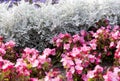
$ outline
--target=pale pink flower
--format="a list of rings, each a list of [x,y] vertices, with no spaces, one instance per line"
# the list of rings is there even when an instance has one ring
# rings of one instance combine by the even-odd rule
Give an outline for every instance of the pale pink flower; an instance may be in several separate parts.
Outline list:
[[[28,70],[27,65],[27,64],[24,60],[20,58],[21,59],[17,59],[16,66],[15,64],[16,72],[20,75],[29,76],[30,74],[30,70]]]
[[[38,59],[34,60],[32,63],[31,61],[32,67],[37,67],[39,64],[39,60]]]
[[[83,69],[83,67],[79,65],[76,65],[75,68],[77,73],[80,74],[82,73]]]
[[[93,50],[96,50],[97,44],[96,45],[97,40],[91,40],[89,43],[89,44]]]
[[[69,71],[73,74],[75,73],[75,68],[72,66],[71,66]]]
[[[95,73],[95,71],[88,71],[87,75],[87,79],[92,78],[96,75],[94,75]]]
[[[43,54],[47,56],[51,55],[55,55],[55,49],[46,48],[43,52]]]
[[[4,62],[4,66],[3,64],[2,69],[4,71],[12,69],[14,66],[14,64],[7,60],[2,61]]]
[[[74,66],[74,63],[70,57],[69,57],[66,56],[62,58],[61,61],[62,62],[64,67],[67,68],[71,68],[69,67]]]
[[[73,41],[74,43],[79,42],[82,44],[86,42],[85,41],[83,36],[79,36],[78,34],[74,35],[73,36]]]
[[[82,60],[75,58],[74,60],[76,65],[81,65],[82,64]]]
[[[43,64],[45,63],[47,58],[46,55],[40,55],[38,58],[38,59],[42,65]]]
[[[32,50],[30,48],[26,47],[24,50],[25,54],[27,55],[32,53]]]
[[[110,48],[114,47],[115,45],[115,43],[113,42],[110,43]]]
[[[5,49],[1,48],[0,49],[0,55],[4,56],[6,53]]]
[[[6,42],[5,45],[7,48],[11,48],[15,47],[15,42],[13,41],[8,41],[10,42]]]
[[[60,76],[60,70],[56,68],[53,69],[52,69],[47,73],[46,73],[45,79],[44,77],[44,81],[63,81],[61,77]]]
[[[64,44],[64,48],[65,50],[69,50],[70,48],[70,44]]]
[[[60,47],[62,42],[64,42],[60,39],[57,39],[56,42],[56,46],[59,47]]]
[[[81,30],[80,33],[84,38],[87,34],[87,32],[85,30]]]
[[[88,57],[91,63],[94,63],[96,58],[95,57],[94,55],[88,55]]]
[[[81,48],[82,52],[84,52],[86,55],[91,49],[88,45],[87,47],[85,43]]]
[[[72,49],[71,56],[75,57],[80,54],[80,49],[76,47],[75,47]]]
[[[104,80],[107,81],[120,81],[120,79],[118,75],[118,73],[113,73],[115,72],[108,71],[106,75],[103,75]]]
[[[98,65],[97,65],[94,70],[97,72],[99,72],[99,73],[103,72],[103,67],[102,67]]]
[[[95,34],[94,32],[93,37],[98,38],[99,36],[96,32]]]
[[[103,32],[103,29],[101,28],[97,30],[98,35],[99,34]]]
[[[118,39],[120,32],[118,31],[114,31],[116,32],[112,33],[112,38],[117,39]]]

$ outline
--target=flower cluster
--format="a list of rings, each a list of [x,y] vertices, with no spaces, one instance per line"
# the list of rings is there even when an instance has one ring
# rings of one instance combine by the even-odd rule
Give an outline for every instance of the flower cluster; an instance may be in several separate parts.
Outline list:
[[[55,69],[51,69],[47,74],[44,79],[44,81],[63,81],[63,76],[61,74],[60,70],[57,68],[53,68]]]
[[[88,71],[87,75],[84,75],[83,78],[84,81],[119,81],[120,79],[120,74],[119,76],[120,70],[120,68],[116,67],[114,67],[108,68],[106,72],[103,72],[106,70],[104,68],[98,65],[97,65],[94,70]]]
[[[5,43],[4,44],[3,38],[4,37],[0,36],[0,81],[8,80],[13,81],[119,81],[120,79],[120,31],[120,27],[116,25],[113,27],[109,25],[105,27],[103,27],[103,26],[99,28],[94,29],[94,28],[87,31],[83,30],[81,30],[78,34],[72,35],[68,33],[62,34],[64,33],[61,33],[57,36],[54,37],[51,43],[51,48],[47,48],[42,51],[41,53],[37,50],[34,48],[29,48],[27,47],[21,51],[18,52],[16,49],[16,45],[14,41],[9,41]]]
[[[115,25],[113,28],[109,25],[105,27],[101,27],[95,30],[96,31],[90,30],[87,32],[88,31],[81,30],[80,33],[72,36],[69,34],[63,34],[61,33],[57,36],[53,38],[53,43],[56,47],[57,51],[56,54],[61,54],[60,56],[62,64],[64,68],[65,70],[66,68],[66,73],[67,81],[80,80],[79,78],[81,77],[81,78],[88,72],[89,73],[91,78],[93,76],[91,75],[95,73],[93,71],[87,72],[91,69],[93,69],[96,66],[95,70],[97,67],[100,67],[95,65],[99,65],[105,66],[108,64],[107,66],[113,66],[113,65],[118,66],[120,65],[120,54],[119,56],[120,48],[120,30],[119,26]],[[100,74],[102,75],[101,72]],[[96,76],[98,75],[93,75]],[[88,81],[87,79],[86,81]],[[103,78],[102,79],[103,81]]]
[[[14,41],[10,41],[5,43],[3,42],[3,38],[4,37],[0,36],[0,81],[6,80],[15,81],[40,81],[37,79],[41,79],[43,78],[49,74],[49,68],[50,70],[52,66],[51,63],[51,58],[48,57],[51,55],[55,55],[55,49],[46,48],[43,52],[43,53],[40,54],[39,51],[33,48],[30,48],[26,47],[23,51],[22,53],[18,54],[15,49],[16,47],[15,48],[15,43]],[[56,75],[57,77],[57,74]]]

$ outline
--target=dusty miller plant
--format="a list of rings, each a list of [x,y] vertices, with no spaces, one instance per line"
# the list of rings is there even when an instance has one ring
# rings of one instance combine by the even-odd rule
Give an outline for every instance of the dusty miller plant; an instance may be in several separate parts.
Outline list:
[[[25,46],[32,47],[36,48],[40,50],[43,50],[43,48],[48,46],[49,44],[49,42],[47,41],[51,40],[51,38],[61,32],[66,33],[64,32],[73,33],[77,33],[82,29],[86,29],[93,25],[94,25],[94,23],[102,18],[106,18],[111,21],[110,22],[111,25],[115,24],[119,24],[120,16],[120,4],[119,0],[90,0],[60,0],[58,4],[54,4],[53,6],[49,0],[45,3],[37,3],[29,4],[28,2],[24,2],[24,1],[19,2],[18,6],[14,5],[12,8],[8,8],[8,4],[3,4],[5,3],[0,4],[0,34],[4,36],[6,39],[6,41],[11,39],[13,40],[14,39],[17,43],[19,45],[23,47]],[[38,4],[40,5],[39,8],[36,8],[34,4]]]

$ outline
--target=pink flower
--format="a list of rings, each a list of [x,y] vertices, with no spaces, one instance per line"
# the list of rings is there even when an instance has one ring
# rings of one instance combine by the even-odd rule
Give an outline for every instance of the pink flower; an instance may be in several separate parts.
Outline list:
[[[31,61],[32,67],[36,67],[39,66],[39,61],[40,60],[36,59],[32,62]]]
[[[64,42],[60,39],[57,39],[56,42],[56,46],[59,47],[60,47],[62,42]]]
[[[77,34],[75,35],[73,35],[73,43],[75,43],[80,42],[81,44],[85,43],[84,36],[80,36]]]
[[[1,48],[0,49],[0,53],[3,57],[6,53],[5,49]]]
[[[33,49],[27,48],[25,48],[24,51],[24,53],[22,53],[22,58],[25,58],[29,60],[30,61],[31,61],[37,58],[39,53],[36,49],[32,48]]]
[[[107,71],[107,74],[105,75],[103,75],[104,80],[107,81],[120,81],[120,76],[119,75],[120,69],[116,67],[115,67],[112,73],[112,71]]]
[[[39,81],[38,78],[30,78],[30,80],[28,81]]]
[[[120,47],[120,41],[118,41],[117,44],[116,48],[119,49]]]
[[[115,43],[113,42],[110,43],[110,48],[115,47]]]
[[[120,81],[118,80],[117,80],[115,75],[111,72],[107,72],[107,74],[103,76],[104,80],[107,81]]]
[[[44,81],[63,81],[61,77],[60,78],[61,74],[60,76],[60,70],[56,68],[53,69],[52,69],[47,73],[46,74],[45,79],[44,77]]]
[[[76,65],[81,65],[82,64],[82,60],[75,58],[74,60]]]
[[[87,79],[87,75],[86,74],[82,74],[82,77],[80,77],[84,80],[82,81],[89,81]]]
[[[71,56],[75,57],[80,54],[80,49],[76,47],[75,47],[72,49]]]
[[[6,42],[5,45],[7,48],[11,48],[15,47],[15,42],[13,41],[8,41],[10,42]]]
[[[46,59],[46,55],[40,55],[38,58],[42,65],[43,64],[45,63],[47,58]]]
[[[81,46],[82,53],[83,51],[86,55],[91,49],[88,45],[87,47],[85,43],[82,48]]]
[[[97,40],[91,40],[89,43],[89,44],[93,50],[96,50],[97,44],[96,45]]]
[[[115,39],[118,39],[120,32],[119,31],[115,31],[117,32],[112,33],[112,37]]]
[[[46,48],[43,52],[43,54],[47,56],[51,55],[55,55],[55,49]]]
[[[27,47],[24,49],[24,51],[26,55],[30,55],[31,53],[31,55],[40,53],[38,52],[39,51],[33,48],[32,49]]]
[[[93,74],[96,72],[92,71],[88,71],[87,75],[87,79],[92,78],[96,75]]]
[[[95,63],[98,64],[102,61],[101,60],[100,58],[96,58]]]
[[[101,28],[97,30],[98,35],[99,34],[103,32],[104,31],[103,28]]]
[[[30,70],[28,70],[27,64],[24,60],[20,58],[21,59],[17,59],[16,66],[15,64],[16,72],[20,75],[29,76],[30,74]]]
[[[94,32],[93,37],[98,38],[99,36],[96,32],[95,34]]]
[[[67,56],[66,56],[62,58],[61,61],[62,62],[64,67],[67,68],[71,68],[69,67],[74,66],[74,62],[73,62],[72,58],[71,58]]]
[[[118,30],[120,27],[117,25],[116,24],[113,28],[114,31]]]
[[[73,81],[73,76],[71,72],[68,72],[66,73],[67,81]]]
[[[88,57],[91,63],[94,63],[96,58],[94,58],[96,57],[92,55],[88,55]]]
[[[97,72],[99,72],[99,73],[103,72],[103,67],[102,67],[98,65],[97,65],[94,70]]]
[[[27,46],[24,50],[25,53],[27,54],[31,54],[32,52],[33,51],[29,48]]]
[[[88,33],[84,30],[81,30],[80,32],[81,36],[85,37],[87,34]]]
[[[58,37],[62,39],[66,37],[67,38],[71,37],[69,36],[71,35],[67,33],[65,34],[61,33],[57,36],[60,36]]]
[[[69,71],[73,74],[75,73],[75,68],[72,66],[71,66]]]
[[[14,64],[9,61],[5,60],[4,61],[4,65],[2,66],[2,70],[6,71],[7,70],[11,70],[14,66]]]
[[[69,50],[70,48],[70,44],[64,44],[64,48],[65,50]]]
[[[83,70],[83,67],[79,65],[76,65],[75,68],[78,74],[81,74]]]

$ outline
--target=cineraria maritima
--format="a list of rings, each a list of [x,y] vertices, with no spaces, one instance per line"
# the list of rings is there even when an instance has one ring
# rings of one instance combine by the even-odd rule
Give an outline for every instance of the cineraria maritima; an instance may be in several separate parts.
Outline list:
[[[13,6],[13,7],[8,9],[9,4],[3,4],[5,3],[0,4],[0,34],[4,36],[6,39],[7,40],[15,40],[17,45],[25,46],[34,47],[40,50],[42,50],[49,45],[49,42],[53,36],[54,37],[57,34],[61,32],[64,33],[66,32],[74,34],[74,33],[78,33],[80,29],[86,29],[90,26],[94,25],[94,22],[98,21],[102,18],[106,18],[110,20],[110,24],[114,24],[119,23],[119,9],[120,11],[119,3],[120,5],[119,0],[104,0],[102,3],[101,0],[93,0],[91,3],[90,0],[59,0],[59,3],[54,5],[50,2],[54,0],[48,0],[44,3],[34,2],[36,3],[32,4],[27,3],[29,2],[24,2],[23,0],[18,2],[18,6],[17,7],[15,3]],[[39,5],[39,8],[36,8],[34,4]],[[39,0],[35,0],[33,1],[37,1]],[[33,0],[29,0],[31,1]],[[44,0],[40,0],[42,1]],[[112,7],[111,5],[112,3]]]

